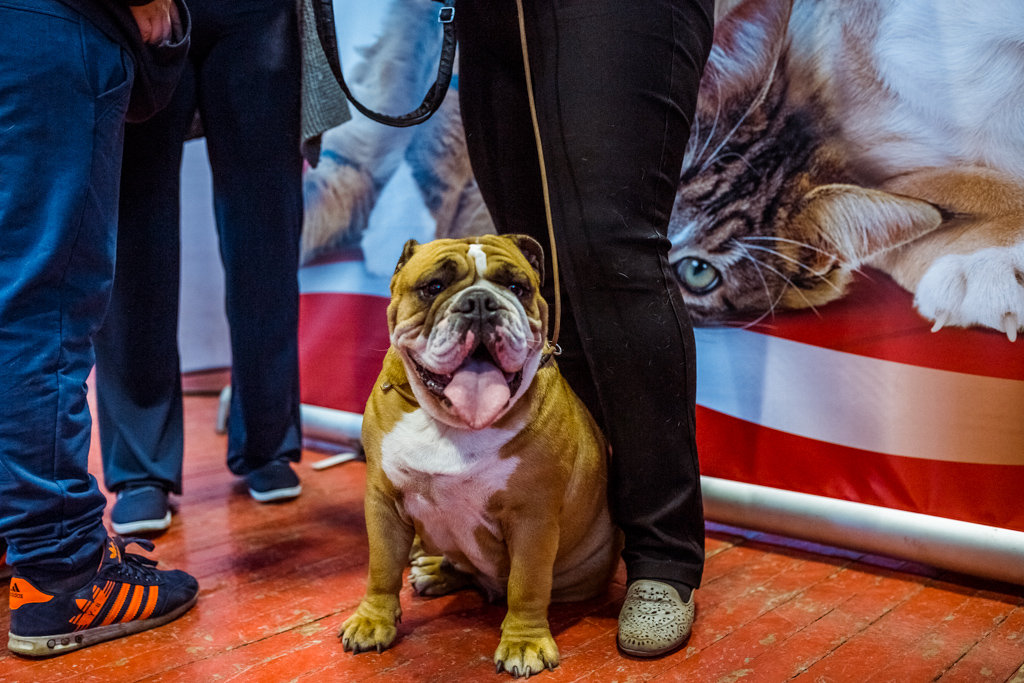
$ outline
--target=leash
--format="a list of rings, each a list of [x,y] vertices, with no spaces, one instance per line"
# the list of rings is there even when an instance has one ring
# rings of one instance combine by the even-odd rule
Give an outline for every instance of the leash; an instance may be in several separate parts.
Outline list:
[[[551,340],[548,345],[550,349],[547,357],[542,357],[542,364],[546,363],[551,354],[558,356],[561,352],[558,342],[560,331],[561,305],[559,270],[545,160],[536,108],[526,35],[524,10],[522,0],[516,0],[519,28],[528,98],[540,170],[543,198],[552,259],[552,276],[554,280],[554,300],[555,312]]]
[[[373,111],[357,101],[346,84],[341,68],[334,16],[333,0],[311,0],[318,37],[333,75],[347,98],[359,112],[376,122],[395,127],[409,127],[426,121],[440,106],[448,90],[453,71],[457,40],[454,21],[455,13],[454,0],[435,0],[442,3],[438,16],[438,22],[443,25],[443,37],[440,61],[436,80],[427,93],[422,103],[416,110],[400,116],[392,116]]]
[[[343,92],[356,109],[372,120],[393,127],[409,127],[426,121],[442,103],[451,81],[457,43],[454,0],[435,0],[442,3],[437,20],[443,25],[444,34],[437,78],[418,109],[401,116],[392,116],[372,111],[356,100],[345,82],[341,68],[334,16],[333,0],[311,0],[318,36],[331,70]],[[521,45],[529,106],[540,170],[543,197],[552,261],[552,276],[554,280],[554,303],[555,311],[551,337],[544,363],[553,355],[559,355],[561,350],[557,343],[560,335],[561,301],[559,270],[546,166],[536,107],[529,57],[522,0],[516,0]]]

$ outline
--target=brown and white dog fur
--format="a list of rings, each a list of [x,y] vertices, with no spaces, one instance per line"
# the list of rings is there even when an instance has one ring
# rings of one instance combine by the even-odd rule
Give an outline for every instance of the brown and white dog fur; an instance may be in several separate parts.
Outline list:
[[[370,550],[368,588],[356,612],[344,622],[340,635],[347,651],[381,650],[393,643],[401,610],[399,599],[403,570],[412,558],[411,583],[420,594],[439,595],[474,584],[494,600],[506,597],[508,607],[495,657],[496,669],[524,676],[557,666],[560,658],[546,619],[550,601],[586,600],[605,589],[617,566],[622,536],[611,522],[607,501],[607,446],[592,417],[545,353],[548,309],[540,293],[544,252],[529,236],[490,236],[407,244],[392,280],[388,320],[391,342],[377,386],[367,402],[362,433],[367,463],[365,510]]]

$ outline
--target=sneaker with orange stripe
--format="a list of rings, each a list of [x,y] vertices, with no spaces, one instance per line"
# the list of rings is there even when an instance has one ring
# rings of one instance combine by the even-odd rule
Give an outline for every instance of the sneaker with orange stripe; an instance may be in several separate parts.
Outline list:
[[[157,570],[155,561],[140,555],[124,552],[127,543],[136,543],[151,552],[154,544],[144,539],[108,538],[103,560],[95,578],[83,588],[70,593],[45,592],[15,570],[10,585],[10,627],[8,648],[14,653],[34,657],[45,657],[57,655],[166,624],[180,616],[195,604],[198,596],[198,584],[192,576],[180,570]]]

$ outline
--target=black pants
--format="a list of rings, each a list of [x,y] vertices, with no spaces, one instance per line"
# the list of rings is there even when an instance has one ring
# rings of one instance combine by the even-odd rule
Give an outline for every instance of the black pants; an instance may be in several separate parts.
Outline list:
[[[98,411],[106,487],[113,491],[133,483],[153,483],[181,493],[183,418],[177,336],[179,276],[179,199],[182,146],[197,107],[201,113],[213,175],[215,215],[226,279],[226,310],[231,333],[232,392],[227,461],[232,473],[243,475],[278,457],[298,461],[300,450],[298,359],[298,248],[302,221],[301,158],[299,149],[300,57],[294,0],[247,0],[243,2],[189,1],[194,26],[189,65],[169,107],[148,122],[126,126],[115,276],[110,310],[96,341]]]
[[[523,0],[540,129],[548,171],[564,303],[559,364],[570,383],[602,425],[613,447],[610,493],[613,515],[627,537],[624,556],[630,578],[670,579],[697,587],[704,567],[704,527],[695,437],[695,351],[691,324],[669,267],[666,232],[696,101],[700,76],[712,41],[712,0]],[[539,171],[524,76],[514,0],[463,0],[456,5],[460,45],[460,101],[473,170],[500,233],[525,233],[548,245]]]

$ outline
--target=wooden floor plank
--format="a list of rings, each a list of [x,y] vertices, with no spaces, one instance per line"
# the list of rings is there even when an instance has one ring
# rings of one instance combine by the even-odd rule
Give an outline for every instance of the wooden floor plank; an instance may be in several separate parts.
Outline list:
[[[893,572],[856,563],[835,576],[833,588],[848,595],[848,599],[838,601],[823,615],[781,642],[777,642],[765,652],[737,669],[747,671],[743,677],[744,683],[773,683],[788,681],[809,668],[837,647],[868,627],[883,615],[921,590],[921,586],[915,579],[903,577]],[[858,675],[863,679],[869,669],[857,668]]]
[[[198,606],[173,624],[125,639],[103,643],[74,654],[33,664],[39,675],[49,681],[110,681],[113,666],[122,680],[138,680],[166,670],[172,666],[208,657],[336,614],[355,605],[361,596],[365,568],[361,565],[344,566],[343,561],[328,561],[311,568],[296,568],[293,581],[283,582],[277,577],[244,583],[232,589],[202,590]],[[69,656],[74,658],[76,669],[71,675],[64,667]],[[4,664],[17,660],[0,660],[0,679],[6,674]]]
[[[323,455],[307,452],[298,468],[305,490],[297,501],[280,505],[258,505],[249,498],[242,479],[226,471],[226,436],[214,433],[217,396],[187,396],[185,485],[171,529],[159,538],[154,556],[164,565],[185,569],[200,578],[202,592],[196,609],[165,627],[50,660],[32,661],[0,652],[0,680],[4,683],[80,682],[127,683],[196,683],[205,681],[431,683],[510,679],[507,674],[495,675],[492,660],[506,606],[487,603],[477,591],[465,591],[433,599],[416,596],[406,584],[400,596],[404,612],[394,646],[382,653],[345,654],[336,633],[364,591],[368,550],[362,508],[365,465],[358,461],[316,472],[309,464]],[[1024,588],[953,576],[914,564],[713,523],[707,526],[707,564],[693,637],[684,650],[651,662],[626,658],[615,647],[617,617],[625,589],[622,565],[607,593],[587,602],[551,606],[549,618],[563,660],[558,670],[541,674],[544,681],[695,681],[699,683],[781,683],[795,680],[831,683],[898,681],[902,683],[1024,683]],[[102,477],[95,439],[90,468]],[[0,630],[10,624],[6,604],[0,606]]]
[[[799,554],[791,551],[775,553],[762,552],[756,547],[750,547],[745,543],[713,557],[708,562],[708,582],[696,594],[699,629],[695,630],[686,650],[656,661],[633,660],[618,656],[607,656],[615,650],[614,634],[618,627],[614,619],[609,619],[611,636],[608,643],[594,642],[582,652],[583,661],[592,663],[587,674],[610,680],[619,680],[638,676],[644,677],[656,675],[694,652],[700,651],[736,627],[766,610],[772,601],[782,599],[789,588],[777,589],[774,584],[785,574],[805,561]],[[607,660],[600,666],[594,666],[598,660]]]
[[[794,549],[778,548],[773,552],[759,544],[750,544],[749,550],[762,550],[766,554],[780,554],[791,563],[786,569],[766,581],[734,594],[723,594],[724,599],[712,608],[699,610],[693,633],[685,651],[686,659],[681,662],[671,658],[654,662],[639,660],[623,660],[598,671],[612,679],[644,680],[664,675],[668,681],[678,675],[700,674],[696,680],[709,680],[710,671],[730,668],[734,662],[742,662],[753,655],[756,650],[774,641],[775,635],[771,629],[789,627],[776,622],[769,626],[770,630],[751,641],[745,636],[733,637],[737,632],[797,599],[818,584],[840,573],[848,560],[818,557]],[[704,598],[704,588],[697,592],[698,598]],[[715,581],[708,588],[715,588]]]
[[[943,683],[976,683],[980,681],[989,681],[999,683],[1009,680],[1018,668],[1017,663],[1024,661],[1024,608],[1019,605],[1000,622],[982,639],[971,647],[968,652],[943,674],[939,680]]]
[[[907,680],[934,680],[940,677],[978,643],[984,640],[1021,605],[1021,598],[1015,595],[997,594],[987,590],[967,591],[970,587],[947,582],[935,586],[954,593],[963,592],[967,599],[954,611],[937,623],[931,625],[924,635],[901,655],[893,665],[869,679],[870,683],[897,683]]]
[[[847,680],[852,670],[859,670],[859,682],[873,674],[881,676],[899,666],[901,660],[914,646],[923,641],[934,631],[935,627],[961,609],[972,591],[930,580],[922,589],[830,653],[795,680],[800,681]]]
[[[782,643],[850,598],[856,586],[863,582],[863,576],[827,562],[810,562],[791,578],[803,587],[793,592],[792,599],[781,601],[756,619],[752,619],[698,653],[666,671],[659,679],[668,680],[683,678],[704,681],[715,681],[732,676],[741,677],[748,675],[762,654]]]

